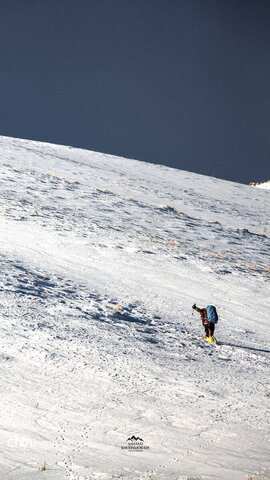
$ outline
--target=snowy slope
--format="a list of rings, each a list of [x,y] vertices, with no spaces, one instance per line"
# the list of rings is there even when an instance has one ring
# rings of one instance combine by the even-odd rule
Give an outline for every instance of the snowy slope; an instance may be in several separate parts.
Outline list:
[[[0,137],[1,173],[0,214],[1,399],[0,448],[0,479],[29,480],[43,478],[50,480],[172,479],[215,480],[243,480],[248,473],[269,480],[269,307],[269,192],[169,168],[67,147],[4,137]],[[197,314],[192,315],[191,305],[195,302],[200,306],[214,302],[221,316],[215,333],[219,344],[214,348],[204,342],[202,326]],[[133,435],[144,439],[144,451],[131,451],[122,448]],[[46,461],[46,471],[39,470]]]

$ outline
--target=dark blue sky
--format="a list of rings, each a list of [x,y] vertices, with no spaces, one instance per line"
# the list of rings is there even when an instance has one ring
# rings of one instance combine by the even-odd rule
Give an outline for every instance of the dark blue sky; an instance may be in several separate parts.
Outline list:
[[[0,0],[0,134],[70,145],[161,164],[240,182],[270,179],[270,1],[259,0]]]

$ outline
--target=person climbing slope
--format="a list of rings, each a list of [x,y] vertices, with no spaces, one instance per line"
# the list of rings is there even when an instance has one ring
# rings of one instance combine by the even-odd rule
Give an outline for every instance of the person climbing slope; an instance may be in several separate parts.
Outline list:
[[[195,304],[191,307],[201,315],[202,323],[205,328],[205,334],[206,332],[205,340],[209,342],[210,343],[215,343],[214,333],[215,329],[215,325],[218,321],[218,315],[215,306],[211,305],[207,305],[207,307],[205,308],[200,308]]]

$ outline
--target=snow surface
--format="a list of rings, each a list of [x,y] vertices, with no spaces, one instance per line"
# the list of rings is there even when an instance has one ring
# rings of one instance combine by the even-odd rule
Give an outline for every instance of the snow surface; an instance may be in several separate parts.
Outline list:
[[[215,480],[244,480],[249,473],[269,480],[269,297],[269,192],[188,172],[68,147],[4,137],[0,137],[1,166],[0,227],[1,396],[0,405],[0,478],[21,480],[44,479],[51,480],[172,479]],[[199,314],[192,315],[191,306],[195,302],[200,306],[215,303],[220,316],[216,331],[217,347],[206,344]],[[140,437],[148,448],[138,452],[122,449],[132,435]],[[40,471],[45,461],[47,470]]]

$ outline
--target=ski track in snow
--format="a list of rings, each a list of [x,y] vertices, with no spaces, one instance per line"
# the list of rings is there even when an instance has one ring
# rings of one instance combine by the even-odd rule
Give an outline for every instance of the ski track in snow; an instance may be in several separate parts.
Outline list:
[[[0,137],[1,160],[0,199],[1,234],[0,239],[1,382],[0,479],[27,480],[45,475],[49,479],[91,480],[128,479],[180,479],[181,475],[193,480],[243,480],[249,472],[270,479],[267,449],[269,445],[269,320],[269,192],[194,174],[67,147]],[[199,317],[190,313],[194,300],[199,305],[215,302],[221,315],[216,332],[217,346],[205,345]],[[120,448],[132,434],[142,437],[150,449],[141,453],[127,452]],[[45,473],[38,469],[45,461],[48,467]]]

